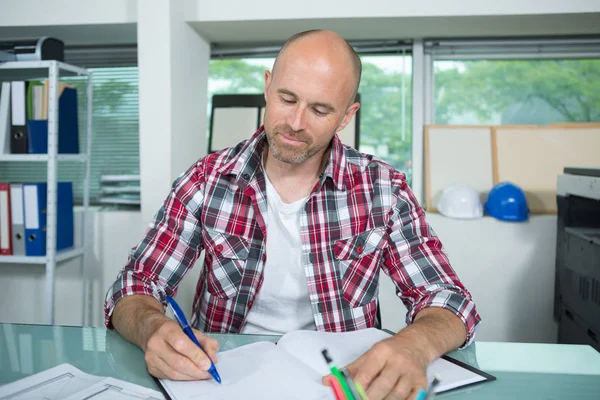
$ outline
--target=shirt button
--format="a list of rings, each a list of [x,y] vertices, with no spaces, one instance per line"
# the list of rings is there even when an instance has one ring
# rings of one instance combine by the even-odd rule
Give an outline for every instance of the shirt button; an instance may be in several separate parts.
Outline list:
[[[265,262],[266,262],[266,254],[263,253],[262,256],[262,261]]]
[[[223,245],[219,244],[220,245],[215,246],[215,251],[217,254],[221,253],[223,249]]]
[[[247,174],[243,174],[244,181],[245,179],[246,181],[249,180],[250,177],[249,174],[245,173]]]
[[[363,247],[359,245],[358,247],[357,245],[356,251],[358,254],[362,254],[363,252]]]

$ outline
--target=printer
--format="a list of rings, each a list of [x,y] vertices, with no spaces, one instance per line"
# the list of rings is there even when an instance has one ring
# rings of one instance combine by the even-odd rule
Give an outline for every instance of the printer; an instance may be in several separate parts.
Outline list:
[[[559,324],[558,343],[589,344],[600,352],[600,168],[565,168],[563,173],[557,177],[557,204],[558,208],[557,225],[555,297],[554,316]]]
[[[7,61],[34,61],[49,60],[64,61],[64,43],[56,38],[46,37],[31,39],[0,40],[0,62]]]

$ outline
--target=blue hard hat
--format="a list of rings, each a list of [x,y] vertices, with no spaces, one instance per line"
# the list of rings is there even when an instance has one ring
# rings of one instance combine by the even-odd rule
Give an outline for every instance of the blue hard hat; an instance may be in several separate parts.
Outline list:
[[[489,215],[497,219],[504,221],[524,221],[528,219],[529,214],[529,210],[524,192],[521,188],[514,184],[509,182],[503,182],[494,186],[490,192],[484,207],[484,211]]]

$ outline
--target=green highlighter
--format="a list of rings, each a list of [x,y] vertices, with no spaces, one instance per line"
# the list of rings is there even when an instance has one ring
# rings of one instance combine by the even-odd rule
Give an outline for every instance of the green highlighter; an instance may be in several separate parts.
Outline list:
[[[333,362],[326,349],[322,350],[322,354],[332,374],[339,382],[341,386],[345,396],[347,400],[361,400],[359,399],[355,399],[351,390],[346,380],[341,372]]]

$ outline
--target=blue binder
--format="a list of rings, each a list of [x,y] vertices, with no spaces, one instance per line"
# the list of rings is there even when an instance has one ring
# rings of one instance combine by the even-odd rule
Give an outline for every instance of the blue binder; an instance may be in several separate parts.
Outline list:
[[[47,190],[47,183],[27,183],[23,185],[23,194],[25,225],[25,235],[26,239],[25,248],[25,254],[28,256],[46,256]],[[57,236],[56,245],[57,251],[74,247],[74,223],[73,200],[73,191],[71,182],[59,182],[57,189]]]
[[[79,153],[79,139],[77,99],[77,90],[74,88],[65,87],[59,99],[58,120],[59,129],[58,140],[58,153],[63,154],[74,154]],[[48,120],[27,120],[28,149],[28,153],[33,154],[47,154],[48,148]]]

